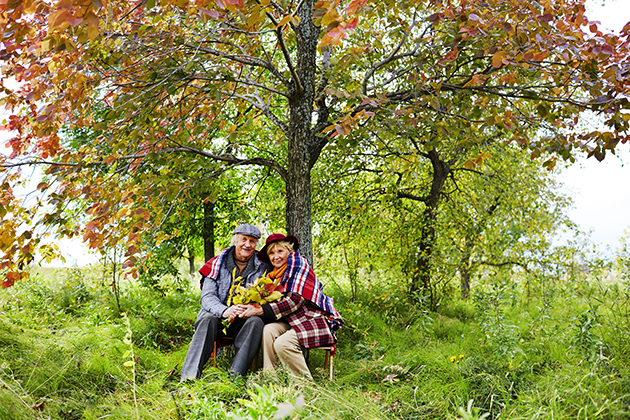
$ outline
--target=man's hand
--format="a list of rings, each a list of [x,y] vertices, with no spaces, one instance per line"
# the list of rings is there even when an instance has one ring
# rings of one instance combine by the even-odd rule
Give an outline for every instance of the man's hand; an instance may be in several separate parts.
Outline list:
[[[253,316],[262,316],[264,313],[263,309],[259,306],[251,305],[238,305],[243,307],[243,310],[238,316],[242,318],[247,318]]]
[[[241,316],[241,314],[245,308],[245,305],[239,305],[241,304],[237,305],[228,307],[223,313],[221,318],[230,319]]]

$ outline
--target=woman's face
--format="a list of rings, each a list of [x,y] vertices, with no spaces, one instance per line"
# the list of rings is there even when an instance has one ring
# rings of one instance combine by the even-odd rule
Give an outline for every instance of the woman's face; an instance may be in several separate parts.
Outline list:
[[[273,266],[277,268],[281,267],[288,262],[287,260],[290,253],[284,246],[280,246],[274,243],[267,251],[270,261]]]

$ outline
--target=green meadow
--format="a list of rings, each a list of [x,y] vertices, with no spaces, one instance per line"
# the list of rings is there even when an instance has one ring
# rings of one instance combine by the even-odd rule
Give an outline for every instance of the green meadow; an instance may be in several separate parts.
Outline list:
[[[233,381],[226,373],[231,357],[229,348],[219,354],[217,369],[209,364],[201,381],[179,384],[179,373],[193,330],[199,295],[196,279],[180,282],[165,281],[151,288],[121,279],[116,296],[98,268],[33,269],[30,279],[0,293],[0,419],[435,419],[630,419],[630,284],[618,267],[609,266],[564,278],[487,275],[479,279],[469,299],[463,300],[455,293],[444,296],[436,311],[428,311],[422,296],[411,296],[382,272],[371,273],[353,299],[343,282],[323,280],[345,321],[334,360],[334,380],[328,381],[323,351],[310,351],[309,360],[315,379],[311,384],[282,372],[272,379],[254,371],[243,381]]]

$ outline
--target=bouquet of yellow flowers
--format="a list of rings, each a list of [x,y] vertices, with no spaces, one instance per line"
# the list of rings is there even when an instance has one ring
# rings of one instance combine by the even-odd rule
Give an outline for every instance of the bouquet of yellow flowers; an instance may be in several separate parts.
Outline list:
[[[285,289],[284,286],[279,285],[280,278],[276,279],[275,281],[271,278],[266,273],[255,281],[253,284],[246,288],[240,285],[241,277],[235,278],[236,269],[233,270],[232,277],[232,285],[230,289],[227,302],[227,306],[242,304],[253,304],[259,306],[276,300],[282,297],[282,293]],[[224,327],[224,333],[226,333],[227,329],[235,318],[227,318],[222,320]]]
[[[255,282],[246,288],[237,283],[243,278],[241,277],[235,278],[235,269],[232,276],[233,278],[232,285],[229,292],[229,296],[227,302],[228,306],[239,304],[255,304],[260,305],[274,301],[281,297],[284,290],[283,286],[279,285],[280,278],[274,280],[268,277],[266,273],[255,281]]]

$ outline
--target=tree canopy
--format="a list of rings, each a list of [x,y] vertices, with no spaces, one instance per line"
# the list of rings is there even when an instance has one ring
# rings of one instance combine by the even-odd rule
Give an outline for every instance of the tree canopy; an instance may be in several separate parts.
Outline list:
[[[448,143],[450,151],[479,150],[463,164],[471,170],[489,156],[482,148],[489,142],[514,143],[530,149],[532,158],[553,151],[545,166],[552,168],[558,155],[568,160],[577,149],[602,160],[609,151],[628,140],[628,111],[630,23],[618,34],[605,33],[586,17],[583,0],[544,1],[524,4],[518,0],[422,1],[322,1],[178,0],[164,1],[42,0],[8,1],[0,2],[3,75],[15,78],[20,87],[12,90],[3,85],[2,105],[12,113],[3,127],[15,134],[7,143],[11,154],[1,157],[2,178],[0,244],[5,285],[11,285],[36,252],[51,256],[55,249],[41,243],[42,233],[82,237],[92,248],[123,243],[127,247],[125,267],[133,269],[145,245],[142,232],[156,232],[190,190],[211,191],[219,175],[242,165],[262,166],[253,183],[277,176],[284,182],[286,231],[299,237],[306,258],[312,259],[311,175],[322,155],[334,150],[358,151],[373,134],[382,137],[398,154],[432,157]],[[37,187],[35,206],[16,202],[13,196],[24,166],[42,166],[46,177]],[[586,132],[575,129],[581,114],[587,110],[604,116],[604,127]],[[78,143],[63,133],[79,129],[90,130],[88,141]]]

